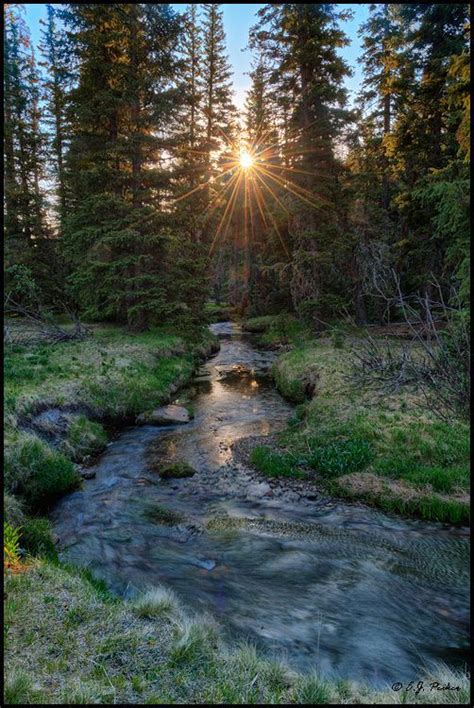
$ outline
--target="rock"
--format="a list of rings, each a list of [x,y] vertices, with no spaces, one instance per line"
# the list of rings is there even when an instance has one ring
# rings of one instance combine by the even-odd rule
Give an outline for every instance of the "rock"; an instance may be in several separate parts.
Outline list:
[[[249,496],[254,496],[259,497],[263,496],[267,494],[271,491],[270,485],[265,482],[260,482],[262,483],[251,484],[247,491]]]
[[[90,469],[82,469],[80,473],[83,479],[91,479],[95,477],[96,476],[96,472],[94,470]]]
[[[190,416],[188,410],[184,407],[176,405],[169,405],[167,406],[160,407],[150,412],[141,414],[137,418],[136,422],[139,424],[166,425],[182,424],[190,422]]]

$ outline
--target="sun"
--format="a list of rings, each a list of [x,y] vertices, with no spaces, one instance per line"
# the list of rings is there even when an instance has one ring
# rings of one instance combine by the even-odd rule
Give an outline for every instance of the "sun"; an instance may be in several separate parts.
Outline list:
[[[254,163],[254,159],[252,155],[248,152],[244,150],[240,154],[239,160],[241,169],[246,170],[250,169],[253,165]]]

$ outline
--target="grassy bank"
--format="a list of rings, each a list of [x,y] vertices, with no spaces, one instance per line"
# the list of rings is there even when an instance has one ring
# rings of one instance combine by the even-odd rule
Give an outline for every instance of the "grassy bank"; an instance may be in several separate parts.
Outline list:
[[[83,462],[103,449],[108,439],[104,426],[119,425],[132,420],[139,414],[165,402],[190,379],[198,361],[217,346],[217,340],[205,329],[184,335],[162,327],[136,336],[114,326],[94,326],[88,339],[54,344],[41,343],[10,346],[5,350],[5,466],[6,518],[12,525],[24,524],[28,516],[43,512],[56,498],[81,484],[77,463]]]
[[[6,575],[5,644],[6,660],[5,703],[132,704],[198,703],[222,704],[349,703],[355,704],[444,702],[469,703],[468,679],[440,667],[435,680],[461,687],[459,691],[426,691],[417,697],[410,693],[374,690],[346,681],[326,681],[314,675],[303,677],[279,662],[262,659],[251,645],[242,645],[229,652],[222,642],[220,632],[210,619],[189,616],[173,593],[162,588],[154,589],[130,602],[112,599],[101,586],[91,582],[85,574],[35,559],[23,572]]]
[[[280,355],[274,366],[274,377],[278,388],[284,396],[298,404],[291,425],[280,437],[281,452],[262,446],[253,451],[251,461],[257,469],[270,476],[305,476],[322,484],[333,494],[370,503],[387,510],[429,519],[456,523],[469,521],[469,426],[461,421],[440,422],[425,406],[420,393],[408,386],[391,395],[355,386],[350,379],[352,348],[357,347],[357,336],[334,328],[329,337],[310,339],[305,331],[303,338],[292,337],[293,349]],[[275,342],[278,336],[278,326],[274,322],[270,331]]]

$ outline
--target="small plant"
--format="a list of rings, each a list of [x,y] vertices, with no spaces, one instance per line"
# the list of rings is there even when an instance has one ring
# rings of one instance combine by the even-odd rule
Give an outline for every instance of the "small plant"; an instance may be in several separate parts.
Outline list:
[[[373,458],[373,453],[371,445],[367,441],[356,439],[350,440],[339,440],[322,447],[312,450],[308,459],[308,463],[311,467],[324,474],[334,476],[361,470],[368,465]]]
[[[21,569],[20,546],[20,529],[12,527],[12,526],[4,520],[4,568],[16,573]]]

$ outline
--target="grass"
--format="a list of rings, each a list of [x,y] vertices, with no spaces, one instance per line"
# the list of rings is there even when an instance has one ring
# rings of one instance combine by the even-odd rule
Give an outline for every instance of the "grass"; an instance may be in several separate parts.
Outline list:
[[[297,344],[304,340],[307,340],[310,336],[309,329],[293,316],[291,313],[282,313],[277,315],[268,315],[250,318],[244,320],[243,325],[244,330],[259,334],[258,343],[261,346],[271,348],[277,348],[283,345]]]
[[[209,323],[219,322],[231,320],[235,314],[235,310],[233,306],[227,303],[218,303],[211,301],[205,302],[204,311],[206,319]]]
[[[77,487],[80,482],[80,477],[76,470],[72,461],[33,434],[18,432],[5,448],[5,487],[11,493],[19,493],[31,510],[43,509],[63,494]]]
[[[371,443],[365,440],[353,439],[347,440],[338,440],[321,447],[317,447],[308,454],[308,464],[317,471],[325,475],[333,476],[355,471],[359,471],[367,466],[373,457],[373,453]]]
[[[24,524],[21,529],[21,544],[29,554],[38,557],[43,557],[51,559],[57,559],[57,555],[56,548],[52,532],[52,526],[50,521],[46,518],[26,518]]]
[[[5,642],[5,703],[10,704],[30,703],[37,704],[175,704],[308,704],[341,703],[362,704],[399,703],[402,697],[388,689],[380,691],[352,682],[330,681],[316,675],[304,676],[291,670],[281,662],[262,658],[251,644],[243,644],[231,649],[224,644],[219,628],[205,618],[190,617],[172,595],[171,602],[162,589],[131,601],[111,600],[89,581],[83,572],[70,570],[46,561],[34,561],[25,573],[6,576],[5,622],[8,629]],[[462,688],[455,695],[456,703],[469,703],[469,682],[466,675],[439,666],[434,672],[438,680]],[[406,702],[427,703],[453,700],[453,692],[440,692],[406,696]]]
[[[163,587],[157,587],[149,590],[137,597],[131,604],[133,611],[138,617],[145,618],[154,618],[174,612],[176,615],[180,609],[180,604],[178,599],[172,591]]]
[[[5,351],[5,487],[11,498],[15,496],[24,501],[24,511],[33,512],[47,508],[56,499],[82,483],[75,464],[103,450],[107,441],[107,435],[100,421],[117,422],[128,420],[145,410],[168,401],[175,391],[190,379],[198,359],[213,349],[217,340],[205,329],[189,331],[186,335],[166,327],[156,328],[145,333],[133,335],[116,326],[93,326],[93,335],[84,341],[70,341],[54,345],[36,344],[8,346]],[[50,409],[67,412],[64,430],[52,428],[41,433],[28,427],[35,414]]]
[[[469,463],[470,459],[469,426],[464,422],[456,420],[445,422],[434,417],[424,406],[420,395],[411,387],[389,395],[355,387],[350,381],[351,351],[348,346],[338,347],[328,338],[303,343],[278,357],[273,369],[276,384],[283,395],[292,400],[301,402],[297,415],[280,438],[280,457],[292,455],[314,469],[320,481],[338,495],[353,499],[361,499],[386,510],[433,520],[463,523],[469,520]],[[277,451],[273,451],[270,467],[278,472]],[[312,397],[307,397],[307,381],[315,383]],[[252,463],[263,472],[263,466],[258,454]],[[352,340],[351,346],[357,346],[357,341]]]
[[[250,460],[252,465],[258,470],[264,474],[271,477],[301,477],[305,476],[303,471],[298,466],[298,458],[291,454],[282,454],[267,446],[257,446],[251,451]]]
[[[61,446],[62,451],[74,460],[82,460],[86,457],[92,455],[97,454],[104,450],[107,442],[107,435],[102,425],[95,421],[90,420],[84,415],[78,415],[67,429],[66,437]]]

